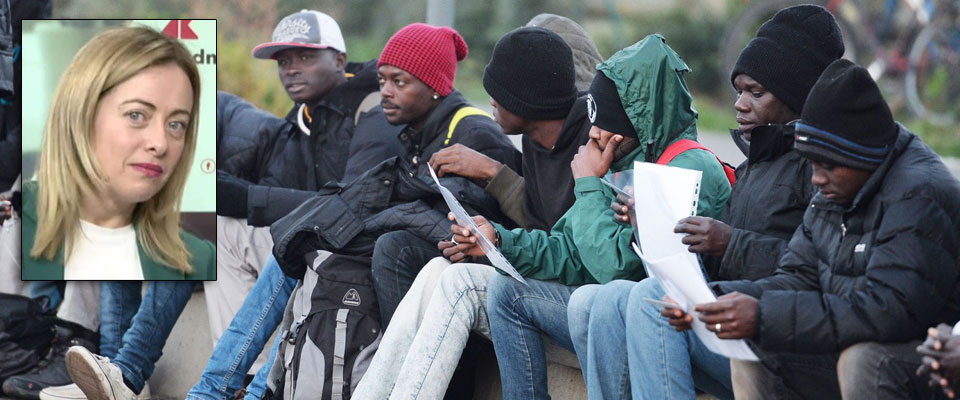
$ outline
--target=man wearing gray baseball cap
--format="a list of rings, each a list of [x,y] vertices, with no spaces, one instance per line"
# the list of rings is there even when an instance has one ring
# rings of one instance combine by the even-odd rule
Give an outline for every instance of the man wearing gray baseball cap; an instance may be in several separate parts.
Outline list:
[[[276,60],[279,80],[294,104],[285,119],[291,124],[272,134],[276,138],[266,141],[271,149],[254,149],[258,153],[272,154],[272,158],[258,174],[260,180],[251,182],[223,171],[218,171],[218,197],[227,201],[218,202],[217,213],[218,280],[206,282],[204,288],[214,343],[221,342],[221,348],[241,349],[245,334],[228,329],[233,320],[241,321],[243,326],[253,326],[261,310],[268,308],[259,302],[272,302],[278,287],[290,284],[278,269],[266,268],[273,244],[268,225],[259,217],[276,207],[281,207],[313,195],[326,182],[344,180],[352,142],[360,141],[366,151],[373,146],[390,145],[382,140],[364,140],[355,128],[363,113],[379,103],[379,88],[375,60],[362,63],[348,63],[343,36],[337,22],[327,14],[310,10],[301,10],[282,19],[274,29],[271,40],[255,47],[251,52],[256,59]],[[212,356],[200,381],[191,391],[190,397],[224,396],[243,386],[243,378],[246,371],[255,372],[266,362],[265,354],[254,363],[260,348],[247,352],[238,350]],[[228,146],[250,146],[249,133],[251,127],[240,118],[234,118],[236,123],[224,122],[225,138],[217,152],[233,154]],[[235,357],[243,357],[242,367],[234,371]],[[247,297],[254,299],[248,307],[241,309]],[[253,143],[264,143],[263,138],[253,138]],[[399,152],[399,142],[394,137],[395,151]],[[228,142],[231,135],[238,137],[238,141]],[[391,152],[378,150],[377,155]],[[391,136],[377,135],[385,139]]]

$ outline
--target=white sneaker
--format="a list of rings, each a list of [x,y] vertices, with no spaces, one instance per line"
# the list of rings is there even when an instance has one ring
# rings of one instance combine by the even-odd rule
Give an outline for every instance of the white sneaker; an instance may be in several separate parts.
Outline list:
[[[82,346],[73,346],[67,352],[66,357],[67,369],[72,379],[82,392],[91,400],[143,400],[151,398],[149,388],[146,384],[139,395],[135,394],[124,384],[122,374],[119,368],[110,362],[108,358],[94,354]]]
[[[75,383],[62,386],[48,387],[42,390],[39,395],[40,400],[84,400],[88,399]]]

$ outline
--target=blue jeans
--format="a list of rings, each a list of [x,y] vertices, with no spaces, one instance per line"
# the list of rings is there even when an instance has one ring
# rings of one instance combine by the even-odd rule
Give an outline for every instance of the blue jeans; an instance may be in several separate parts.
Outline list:
[[[570,297],[568,308],[568,325],[571,337],[587,387],[589,399],[629,399],[631,394],[627,360],[625,356],[626,340],[622,315],[618,312],[607,312],[613,310],[625,309],[630,289],[637,283],[632,281],[618,280],[602,285],[597,284],[581,286]],[[603,324],[602,338],[590,337],[591,328],[597,324]],[[608,319],[600,322],[601,314]],[[595,302],[596,298],[603,301]]]
[[[573,351],[567,321],[567,303],[570,296],[577,287],[563,285],[555,281],[540,281],[529,279],[525,285],[509,277],[498,274],[491,279],[488,289],[488,310],[491,332],[500,370],[504,399],[547,399],[547,368],[544,347],[541,334],[545,334],[566,349]]]
[[[297,282],[283,273],[272,254],[240,309],[218,341],[199,381],[189,392],[187,398],[194,399],[217,399],[232,398],[234,391],[242,387],[245,374],[254,362],[268,340],[282,320],[284,309]],[[267,377],[276,353],[277,343],[274,343],[269,360],[260,370],[247,388],[247,398],[260,398],[266,390]]]
[[[148,283],[147,290],[141,301],[142,281],[102,281],[100,285],[100,304],[101,354],[110,358],[112,363],[119,367],[125,379],[130,382],[136,392],[142,391],[145,381],[153,374],[155,363],[159,360],[165,343],[175,323],[189,299],[196,282],[190,281],[156,281]]]
[[[602,286],[596,285],[583,287],[572,296],[569,313],[589,313],[587,326],[577,325],[571,320],[570,329],[584,373],[590,398],[628,398],[645,399],[690,399],[696,396],[695,387],[722,399],[733,399],[729,359],[708,350],[692,331],[677,332],[660,313],[660,307],[643,301],[643,298],[661,299],[664,294],[658,282],[652,278],[639,282],[615,281]]]

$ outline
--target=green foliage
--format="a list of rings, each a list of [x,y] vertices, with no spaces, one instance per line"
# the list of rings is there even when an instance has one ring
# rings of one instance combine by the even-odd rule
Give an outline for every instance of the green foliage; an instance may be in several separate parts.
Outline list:
[[[255,44],[248,40],[235,40],[231,41],[223,40],[222,33],[218,33],[218,72],[217,89],[228,91],[246,99],[261,108],[280,116],[284,116],[293,104],[280,84],[276,68],[276,63],[271,60],[263,60],[252,58],[251,51]]]
[[[702,95],[718,95],[728,93],[729,82],[721,82],[717,80],[722,61],[719,48],[724,26],[721,20],[708,14],[692,13],[684,8],[678,8],[665,13],[645,13],[621,14],[619,18],[623,26],[619,28],[616,23],[608,18],[590,21],[585,27],[596,42],[603,56],[608,57],[621,48],[628,46],[650,34],[661,33],[669,44],[684,60],[693,71],[685,76],[688,85],[693,91]]]
[[[960,158],[960,127],[956,126],[938,126],[930,123],[924,120],[914,119],[905,122],[905,126],[920,137],[923,141],[940,155]]]

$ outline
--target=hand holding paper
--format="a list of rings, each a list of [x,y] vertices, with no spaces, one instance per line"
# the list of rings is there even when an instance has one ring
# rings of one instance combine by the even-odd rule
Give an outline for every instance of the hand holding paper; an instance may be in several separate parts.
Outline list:
[[[526,283],[522,277],[493,244],[486,235],[482,233],[481,228],[469,215],[456,198],[449,190],[441,185],[437,176],[432,168],[428,168],[433,179],[441,193],[448,207],[455,218],[458,225],[465,228],[473,235],[474,239],[493,266],[522,283]],[[487,221],[488,229],[492,228]],[[484,223],[486,220],[480,217]]]
[[[708,330],[713,331],[721,339],[748,339],[756,335],[758,302],[755,298],[741,293],[733,292],[719,297],[716,302],[699,304],[694,308],[699,314],[699,319],[704,323]]]
[[[729,311],[728,303],[718,306],[716,297],[707,285],[696,256],[687,250],[687,246],[682,243],[683,234],[674,232],[677,221],[694,214],[696,210],[701,176],[701,171],[637,162],[634,169],[634,209],[636,213],[636,236],[644,251],[634,244],[634,250],[643,262],[649,276],[657,279],[666,294],[691,315],[689,321],[684,315],[670,321],[675,327],[684,328],[680,322],[689,322],[697,336],[711,351],[735,359],[756,361],[757,357],[743,340],[730,340],[726,338],[735,336],[723,334],[723,316],[729,317],[729,313],[710,313],[719,310]],[[738,334],[743,327],[739,322],[731,334]],[[738,299],[735,304],[748,304],[748,299]],[[720,338],[716,332],[716,322],[720,322]],[[703,316],[714,324],[708,328]],[[700,306],[708,305],[706,312],[701,313]]]
[[[683,254],[678,254],[655,260],[647,259],[634,244],[634,249],[645,265],[650,276],[658,280],[667,296],[674,300],[685,310],[695,309],[692,313],[692,328],[704,345],[713,352],[734,359],[753,361],[759,360],[744,340],[717,337],[715,322],[709,329],[702,319],[694,305],[698,307],[703,304],[714,303],[717,299],[707,285],[697,263],[690,264]],[[678,328],[679,324],[674,324],[672,320],[670,324]]]
[[[477,236],[470,229],[470,225],[464,226],[458,223],[451,226],[454,242],[458,244],[458,249],[467,255],[475,257],[481,257],[485,255],[484,251],[479,244]],[[473,216],[471,218],[478,229],[479,234],[486,237],[491,242],[495,236],[495,231],[492,225],[483,216]],[[451,220],[456,221],[456,216],[451,212],[448,216]]]

